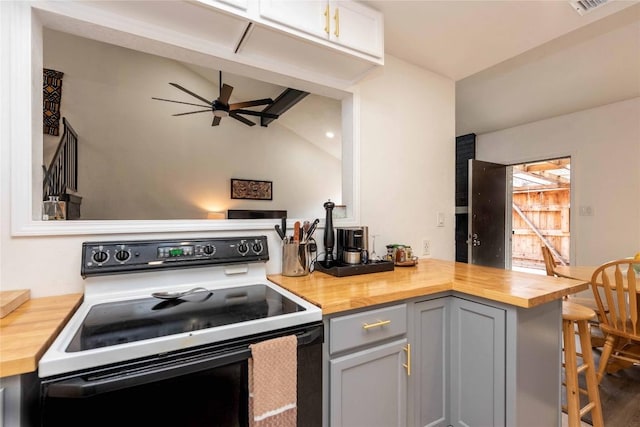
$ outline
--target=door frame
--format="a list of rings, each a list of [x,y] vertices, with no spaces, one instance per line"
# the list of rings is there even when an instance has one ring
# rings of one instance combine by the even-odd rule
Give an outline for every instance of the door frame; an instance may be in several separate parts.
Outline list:
[[[509,199],[509,208],[513,203],[513,168],[520,165],[527,164],[532,164],[558,160],[568,160],[570,166],[569,170],[569,248],[568,261],[571,266],[575,261],[575,237],[573,231],[573,223],[575,225],[574,216],[578,214],[578,210],[572,211],[570,207],[575,205],[574,201],[575,195],[573,183],[574,181],[574,167],[572,166],[575,162],[576,155],[564,154],[566,155],[560,155],[546,156],[542,158],[536,158],[522,161],[510,162],[509,182],[510,190],[508,195]],[[509,260],[512,269],[512,244],[512,240],[509,244],[509,251],[510,253]],[[511,228],[513,225],[513,215],[509,213],[508,217]]]
[[[504,244],[505,262],[505,269],[511,270],[513,266],[513,218],[512,214],[513,194],[513,169],[516,165],[535,163],[553,160],[564,159],[569,159],[571,165],[574,165],[577,155],[563,154],[516,161],[502,162],[499,160],[489,160],[483,159],[482,161],[505,164],[506,168],[505,178],[507,182],[505,188],[505,240]],[[575,237],[572,232],[575,221],[575,215],[578,215],[577,210],[570,210],[569,217],[570,240],[569,243],[569,262],[572,266],[575,262]],[[570,193],[569,198],[570,206],[575,206],[575,192],[573,187],[575,168],[571,166],[569,175],[570,181],[569,191]],[[469,203],[468,215],[471,219],[472,211],[471,200]],[[467,247],[471,246],[471,237],[468,233]],[[471,258],[469,258],[467,263],[471,263]],[[476,158],[475,160],[481,160]]]

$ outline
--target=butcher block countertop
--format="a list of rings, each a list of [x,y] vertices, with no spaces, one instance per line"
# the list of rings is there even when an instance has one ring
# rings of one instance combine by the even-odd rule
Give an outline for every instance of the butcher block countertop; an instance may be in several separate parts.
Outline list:
[[[83,294],[69,294],[65,295],[29,299],[5,317],[0,319],[0,377],[6,377],[36,371],[41,357],[75,311],[82,300]]]
[[[434,259],[421,259],[415,267],[395,267],[394,271],[358,275],[343,277],[336,277],[317,271],[306,276],[296,277],[288,277],[280,275],[268,275],[269,280],[298,295],[310,302],[321,307],[324,315],[435,294],[444,291],[454,291],[524,308],[531,308],[589,288],[588,282],[513,271]]]

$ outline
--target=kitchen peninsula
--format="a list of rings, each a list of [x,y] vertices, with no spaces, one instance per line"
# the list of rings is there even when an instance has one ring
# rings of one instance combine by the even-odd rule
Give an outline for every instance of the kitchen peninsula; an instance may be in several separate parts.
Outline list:
[[[270,280],[322,308],[325,322],[324,363],[325,423],[333,427],[353,425],[355,420],[364,425],[436,425],[549,426],[560,425],[561,337],[561,301],[564,296],[589,288],[585,282],[432,259],[423,259],[414,267],[398,267],[393,271],[337,278],[317,271],[304,277],[269,276]]]

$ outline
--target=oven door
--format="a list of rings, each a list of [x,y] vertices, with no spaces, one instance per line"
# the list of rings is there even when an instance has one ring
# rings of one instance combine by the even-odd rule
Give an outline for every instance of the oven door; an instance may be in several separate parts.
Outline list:
[[[294,333],[298,339],[298,411],[298,426],[322,426],[322,354],[323,328],[321,322],[236,340],[190,349],[82,372],[42,379],[40,389],[39,424],[43,426],[115,426],[119,425],[194,426],[248,426],[248,360],[251,356],[249,344]]]

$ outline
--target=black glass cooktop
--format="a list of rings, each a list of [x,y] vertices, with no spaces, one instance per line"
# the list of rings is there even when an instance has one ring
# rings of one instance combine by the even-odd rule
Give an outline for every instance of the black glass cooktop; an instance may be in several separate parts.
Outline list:
[[[75,334],[66,351],[75,352],[176,334],[297,312],[305,309],[266,285],[259,284],[247,286],[217,290],[197,292],[179,299],[171,300],[164,300],[153,297],[95,305],[91,308],[81,326]]]

